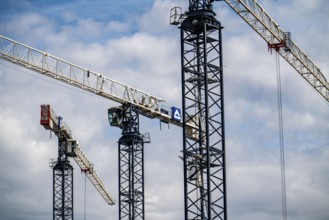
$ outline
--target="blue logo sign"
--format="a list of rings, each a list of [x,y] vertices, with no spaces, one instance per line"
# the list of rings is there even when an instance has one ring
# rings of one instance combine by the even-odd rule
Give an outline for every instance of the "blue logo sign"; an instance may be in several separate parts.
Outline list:
[[[173,107],[172,108],[172,119],[177,121],[181,121],[182,117],[181,119],[181,110],[179,108]]]

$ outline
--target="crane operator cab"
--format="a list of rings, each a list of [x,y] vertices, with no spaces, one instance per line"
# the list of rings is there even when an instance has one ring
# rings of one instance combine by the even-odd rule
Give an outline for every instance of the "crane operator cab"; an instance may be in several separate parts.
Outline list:
[[[108,116],[109,124],[112,126],[122,128],[123,126],[122,121],[123,123],[122,115],[122,111],[123,111],[121,106],[117,106],[119,107],[113,107],[109,109],[108,110]]]
[[[76,157],[76,148],[78,147],[78,143],[77,141],[72,139],[68,139],[67,142],[67,147],[66,151],[68,152],[66,152],[68,156],[72,157]]]

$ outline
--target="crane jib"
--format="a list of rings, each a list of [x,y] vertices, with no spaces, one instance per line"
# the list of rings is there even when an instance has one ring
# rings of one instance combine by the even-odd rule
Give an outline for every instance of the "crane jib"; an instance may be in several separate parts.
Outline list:
[[[279,26],[269,15],[261,5],[257,1],[237,0],[225,0],[225,2],[267,42],[269,46],[283,44],[284,47],[277,49],[278,53],[307,81],[328,103],[329,101],[329,82],[320,70],[309,58],[289,37],[288,42],[286,38],[286,33]]]
[[[183,123],[182,120],[178,120],[172,113],[172,107],[168,107],[165,100],[111,79],[101,74],[94,72],[51,55],[47,53],[33,48],[6,37],[0,35],[0,58],[7,61],[39,73],[83,90],[122,104],[126,103],[130,103],[138,107],[141,114],[147,117],[152,118],[182,127]],[[191,124],[187,124],[188,129],[194,129],[198,126]]]

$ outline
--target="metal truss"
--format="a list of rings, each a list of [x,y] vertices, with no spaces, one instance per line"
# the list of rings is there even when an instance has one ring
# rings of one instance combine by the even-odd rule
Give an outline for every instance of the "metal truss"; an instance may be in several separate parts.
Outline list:
[[[269,15],[261,6],[257,1],[253,0],[224,0],[235,12],[253,28],[268,44],[271,49],[271,45],[280,44],[285,46],[277,50],[280,55],[322,96],[329,102],[329,83],[321,71],[308,57],[291,39],[287,39],[286,36],[287,32],[284,32],[279,26]]]
[[[61,59],[13,40],[0,35],[0,58],[7,61],[26,68],[78,88],[106,98],[122,104],[126,103],[130,103],[138,107],[141,114],[150,118],[155,118],[178,126],[182,126],[181,122],[172,119],[169,106],[163,99],[116,81],[105,76]]]
[[[67,138],[59,132],[58,151],[58,158],[53,167],[53,220],[73,220],[73,168],[68,159],[66,153],[68,143],[67,142]]]
[[[12,40],[0,35],[0,56],[1,58],[45,75],[79,88],[96,94],[120,103],[132,103],[139,106],[142,109],[146,111],[154,111],[159,107],[157,103],[164,102],[164,100],[116,81],[100,74],[81,67],[46,53]]]
[[[127,104],[123,106],[123,127],[122,136],[119,140],[119,211],[119,219],[134,220],[143,220],[145,215],[144,204],[144,138],[139,132],[139,119],[137,107]]]
[[[183,122],[193,124],[198,128],[191,131],[187,126],[183,126],[183,150],[184,172],[185,214],[185,220],[199,220],[226,219],[226,208],[225,149],[224,126],[223,77],[222,62],[221,25],[215,18],[215,14],[210,9],[210,5],[202,6],[200,0],[195,8],[190,6],[190,10],[187,16],[181,24],[181,46],[182,74],[183,118]],[[191,132],[195,139],[190,139]]]
[[[60,158],[59,160],[62,161],[68,160],[67,156],[68,157],[73,157],[76,162],[81,169],[86,175],[90,181],[105,200],[109,205],[114,205],[115,201],[113,197],[109,194],[100,178],[98,176],[93,168],[93,165],[88,159],[85,155],[82,150],[78,145],[77,141],[73,138],[71,129],[69,127],[62,119],[61,117],[56,115],[50,105],[41,105],[41,118],[40,122],[45,128],[50,130],[54,132],[56,136],[58,136],[60,143],[59,148],[59,152],[58,154]]]
[[[53,220],[73,220],[73,168],[67,160],[63,162],[57,162],[53,169]]]
[[[114,199],[109,193],[106,189],[103,183],[99,177],[96,173],[97,172],[93,169],[93,165],[87,158],[79,147],[76,147],[75,152],[75,156],[73,157],[76,162],[81,169],[81,170],[85,172],[85,174],[88,178],[95,188],[109,205],[113,205],[115,204],[115,200]]]

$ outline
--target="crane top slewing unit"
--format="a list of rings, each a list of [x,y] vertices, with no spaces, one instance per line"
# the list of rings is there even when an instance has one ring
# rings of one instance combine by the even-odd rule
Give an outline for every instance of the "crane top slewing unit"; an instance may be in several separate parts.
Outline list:
[[[88,178],[97,190],[109,205],[114,205],[115,201],[112,197],[107,191],[103,183],[96,173],[93,168],[93,164],[89,161],[78,145],[78,142],[73,138],[72,133],[70,129],[65,122],[63,122],[61,117],[56,115],[50,105],[41,105],[41,115],[40,124],[43,125],[45,129],[52,131],[59,137],[59,133],[65,137],[68,141],[68,146],[67,152],[68,156],[73,157],[76,162],[83,172],[84,171]]]
[[[289,32],[284,32],[274,20],[269,15],[261,5],[255,0],[216,0],[219,1],[224,1],[250,26],[267,42],[269,49],[275,49],[298,73],[329,103],[329,82],[321,71],[299,47],[291,40],[291,36]],[[189,13],[182,13],[181,7],[175,7],[171,9],[170,22],[173,25],[179,25]],[[213,3],[213,0],[209,1]]]

